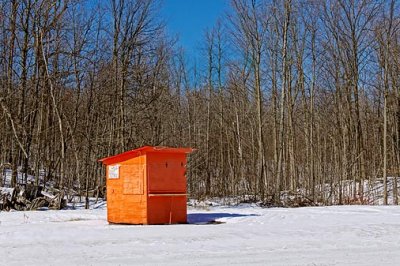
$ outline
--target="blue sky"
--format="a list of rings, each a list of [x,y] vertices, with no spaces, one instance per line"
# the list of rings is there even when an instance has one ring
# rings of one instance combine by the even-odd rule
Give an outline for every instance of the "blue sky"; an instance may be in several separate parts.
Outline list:
[[[179,35],[179,43],[190,57],[196,57],[199,53],[199,49],[202,45],[201,43],[204,39],[204,33],[207,28],[211,30],[218,18],[224,15],[229,7],[229,0],[162,0],[161,14],[164,18],[166,22],[168,32],[172,35]]]

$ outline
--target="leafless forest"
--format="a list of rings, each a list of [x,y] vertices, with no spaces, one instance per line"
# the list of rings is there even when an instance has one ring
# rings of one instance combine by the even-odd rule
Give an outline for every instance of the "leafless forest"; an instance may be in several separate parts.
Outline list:
[[[264,202],[278,202],[282,190],[299,193],[313,201],[328,204],[340,204],[363,200],[365,181],[383,180],[384,204],[392,196],[397,205],[397,179],[393,179],[395,189],[388,191],[387,176],[400,176],[400,1],[394,0],[270,0],[231,0],[231,7],[212,29],[199,33],[204,36],[198,52],[202,60],[190,60],[175,37],[167,33],[164,19],[160,15],[162,2],[155,0],[118,0],[96,1],[74,0],[1,0],[0,8],[0,174],[12,171],[11,185],[15,186],[33,175],[35,183],[51,184],[70,193],[84,195],[90,191],[102,190],[104,186],[104,169],[97,159],[144,145],[193,147],[199,150],[190,157],[188,177],[188,192],[192,197],[249,195]],[[344,184],[353,183],[351,193],[343,194]],[[6,175],[0,175],[0,187]]]

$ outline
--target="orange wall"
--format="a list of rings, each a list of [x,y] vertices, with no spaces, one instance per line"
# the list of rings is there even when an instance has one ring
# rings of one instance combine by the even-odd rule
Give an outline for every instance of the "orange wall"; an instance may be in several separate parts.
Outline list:
[[[186,223],[187,219],[186,192],[186,154],[178,153],[147,153],[147,159],[149,191],[148,206],[148,224]],[[171,196],[159,195],[163,193],[167,194],[176,194]],[[182,195],[175,195],[177,194],[184,194]]]
[[[185,175],[186,163],[186,154],[178,153],[148,153],[147,155],[149,183],[149,193],[186,193],[186,179]]]
[[[122,162],[118,163],[120,166],[119,175],[119,179],[108,179],[108,165],[106,170],[107,178],[107,211],[108,221],[112,223],[124,223],[147,224],[147,193],[146,170],[146,158],[144,155]]]
[[[187,223],[187,214],[186,195],[179,196],[149,196],[148,201],[148,223],[152,224]]]

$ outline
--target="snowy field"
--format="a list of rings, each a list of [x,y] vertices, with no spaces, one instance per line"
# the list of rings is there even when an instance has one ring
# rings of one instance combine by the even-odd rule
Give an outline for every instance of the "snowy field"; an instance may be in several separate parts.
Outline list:
[[[106,209],[80,210],[17,212],[0,212],[0,265],[230,265],[396,265],[400,265],[400,207],[388,206],[343,206],[288,209],[282,208],[263,209],[255,206],[246,205],[237,207],[210,207],[206,209],[189,209],[188,217],[190,224],[180,225],[142,226],[110,225],[106,222]],[[222,223],[206,224],[213,219]]]

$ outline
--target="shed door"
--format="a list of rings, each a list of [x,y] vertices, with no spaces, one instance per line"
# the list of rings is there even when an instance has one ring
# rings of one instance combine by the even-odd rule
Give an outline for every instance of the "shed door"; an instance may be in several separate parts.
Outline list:
[[[167,192],[182,193],[186,192],[185,163],[181,160],[171,159],[167,158],[162,162],[153,163],[149,165],[149,182],[148,186],[151,193],[163,192],[165,193]]]
[[[121,171],[121,175],[123,178],[123,194],[128,195],[143,195],[144,193],[144,185],[143,187],[144,179],[144,173],[145,165],[141,164],[135,164],[131,165],[123,165],[120,170]]]

